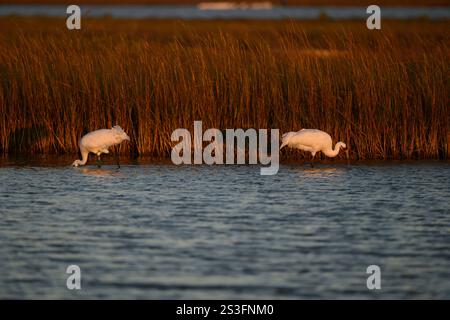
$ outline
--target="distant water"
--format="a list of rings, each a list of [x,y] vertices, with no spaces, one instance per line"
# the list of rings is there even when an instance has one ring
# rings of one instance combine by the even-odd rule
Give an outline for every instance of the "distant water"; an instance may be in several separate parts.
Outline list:
[[[84,5],[79,7],[81,7],[82,15],[89,17],[98,17],[109,16],[117,18],[151,18],[196,19],[311,19],[317,19],[325,16],[334,19],[363,19],[367,18],[366,7],[274,7],[271,9],[242,9],[220,10],[202,10],[194,6],[154,6],[132,5]],[[421,18],[426,17],[434,20],[450,18],[450,7],[382,7],[382,18],[389,19],[404,19]],[[0,5],[0,16],[14,15],[25,16],[55,16],[59,17],[66,16],[66,6],[56,5]]]
[[[274,298],[450,298],[450,162],[403,162],[340,164],[334,163],[322,164],[314,168],[300,164],[284,164],[276,176],[260,176],[258,166],[176,166],[169,164],[127,164],[118,169],[114,166],[73,168],[66,166],[23,162],[0,167],[0,298],[92,298],[145,299]],[[82,272],[82,291],[66,290],[66,267],[70,264],[80,265]],[[373,264],[380,266],[382,274],[382,290],[375,292],[366,288],[366,267]]]

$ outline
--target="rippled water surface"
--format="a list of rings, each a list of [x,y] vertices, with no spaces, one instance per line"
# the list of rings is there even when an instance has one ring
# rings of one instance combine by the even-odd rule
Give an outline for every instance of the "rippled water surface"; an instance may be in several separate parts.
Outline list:
[[[169,164],[127,164],[118,169],[114,166],[72,168],[67,166],[17,165],[0,167],[0,298],[117,298],[121,299],[212,298],[450,298],[450,164],[446,162],[429,162],[389,163],[322,164],[313,168],[300,164],[284,164],[276,176],[260,176],[258,166],[176,166]],[[82,289],[76,292],[66,289],[66,267],[71,264],[79,265],[82,272]],[[382,275],[382,290],[370,292],[366,286],[366,267],[372,264],[380,266]]]

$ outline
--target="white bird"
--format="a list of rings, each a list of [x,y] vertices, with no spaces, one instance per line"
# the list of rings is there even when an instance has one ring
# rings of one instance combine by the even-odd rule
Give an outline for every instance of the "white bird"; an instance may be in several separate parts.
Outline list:
[[[83,136],[79,142],[79,146],[82,157],[82,160],[75,160],[72,165],[76,167],[81,165],[85,165],[88,159],[88,154],[91,152],[97,155],[97,162],[101,161],[100,160],[100,155],[103,153],[108,154],[109,152],[108,148],[115,145],[119,144],[125,140],[130,141],[130,138],[124,131],[121,127],[116,125],[110,129],[101,129],[90,132]]]
[[[305,151],[310,152],[312,156],[312,160],[314,160],[314,157],[317,152],[321,151],[328,157],[336,157],[338,154],[341,148],[346,148],[346,144],[344,142],[340,142],[336,143],[335,148],[332,148],[332,140],[331,136],[327,133],[323,131],[316,129],[302,129],[297,132],[289,132],[282,135],[282,145],[280,146],[280,150],[286,146],[293,148],[299,149]],[[347,160],[348,158],[348,151],[346,150]]]

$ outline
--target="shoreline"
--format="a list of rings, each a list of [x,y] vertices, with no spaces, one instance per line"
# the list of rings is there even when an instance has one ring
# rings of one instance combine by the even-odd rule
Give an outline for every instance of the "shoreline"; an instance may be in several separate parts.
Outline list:
[[[65,155],[24,155],[0,156],[0,168],[13,167],[72,167],[72,162],[80,156],[76,154],[67,154]],[[363,159],[365,160],[352,159],[348,160],[339,158],[327,159],[321,159],[317,158],[314,164],[316,169],[323,165],[327,167],[335,165],[340,166],[383,166],[406,165],[434,165],[439,164],[450,165],[450,159]],[[258,168],[265,166],[260,164],[225,164],[221,165],[217,164],[209,165],[204,163],[199,165],[189,164],[176,165],[171,161],[170,157],[156,157],[148,156],[128,157],[121,155],[119,159],[121,166],[167,165],[175,167],[204,167],[219,168],[224,167],[228,168],[233,167],[246,166]],[[102,168],[98,168],[95,161],[95,156],[91,154],[91,158],[85,166],[81,166],[78,168],[96,169],[116,167],[116,156],[111,152],[108,156],[102,155]],[[309,169],[310,158],[306,155],[306,158],[285,158],[280,155],[280,165],[289,166],[304,166]]]

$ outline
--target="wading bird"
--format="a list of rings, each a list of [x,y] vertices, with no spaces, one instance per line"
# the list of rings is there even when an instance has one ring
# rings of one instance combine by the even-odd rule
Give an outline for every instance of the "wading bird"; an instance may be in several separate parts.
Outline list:
[[[124,131],[121,127],[116,125],[110,129],[101,129],[90,132],[83,136],[79,142],[79,146],[82,157],[82,160],[75,160],[72,165],[76,167],[81,165],[85,165],[88,159],[88,154],[91,152],[97,155],[97,163],[100,167],[100,155],[103,153],[108,154],[109,152],[108,148],[119,144],[125,140],[130,141],[130,138]],[[118,160],[118,153],[117,155],[117,163],[120,168]]]
[[[332,140],[331,136],[327,133],[323,131],[316,129],[302,129],[297,132],[289,132],[282,135],[282,145],[280,146],[280,150],[286,146],[293,148],[299,149],[305,151],[310,152],[312,156],[312,162],[314,159],[314,157],[317,152],[321,151],[328,157],[336,157],[338,154],[341,148],[346,148],[346,144],[344,142],[340,142],[336,143],[335,148],[332,148]],[[346,150],[347,160],[348,158],[348,150]],[[313,164],[311,161],[311,167]]]

